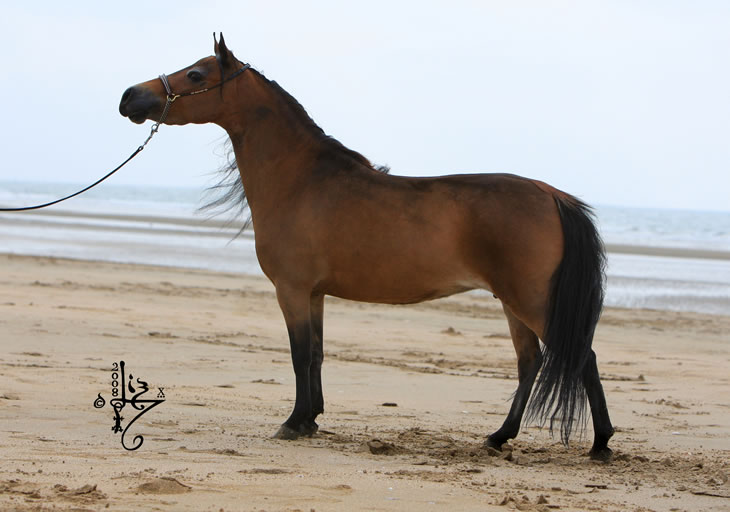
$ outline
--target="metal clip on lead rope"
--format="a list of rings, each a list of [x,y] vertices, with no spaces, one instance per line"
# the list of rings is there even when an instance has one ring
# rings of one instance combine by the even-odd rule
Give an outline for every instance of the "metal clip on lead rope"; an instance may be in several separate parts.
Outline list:
[[[162,115],[158,121],[152,125],[149,135],[142,145],[138,147],[137,152],[142,151],[156,133],[158,132],[160,125],[164,123],[171,107],[172,104],[180,95],[173,94],[166,75],[162,73],[159,77],[166,91],[166,103],[163,109]]]

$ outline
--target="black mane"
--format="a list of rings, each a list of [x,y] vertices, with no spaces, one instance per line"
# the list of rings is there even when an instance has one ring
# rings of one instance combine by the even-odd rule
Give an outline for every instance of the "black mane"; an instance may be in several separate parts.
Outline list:
[[[209,212],[214,216],[234,210],[235,218],[243,217],[247,212],[248,206],[246,194],[240,176],[231,141],[228,139],[224,144],[226,159],[226,163],[215,173],[219,175],[219,181],[207,189],[208,194],[216,196],[198,210]],[[252,72],[269,84],[274,91],[278,94],[287,106],[292,115],[320,139],[325,148],[335,156],[366,167],[376,172],[388,174],[391,169],[386,166],[375,166],[365,157],[361,154],[348,148],[332,136],[327,135],[314,121],[298,101],[275,81],[266,79],[265,75],[250,67],[247,72]],[[252,223],[249,211],[244,224],[239,232],[239,236]]]

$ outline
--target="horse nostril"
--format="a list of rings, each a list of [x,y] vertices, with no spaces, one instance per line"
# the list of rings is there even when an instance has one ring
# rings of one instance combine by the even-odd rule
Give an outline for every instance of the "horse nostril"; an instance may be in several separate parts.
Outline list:
[[[126,103],[129,99],[130,100],[134,93],[134,87],[129,87],[123,94],[121,101],[122,103]]]
[[[152,91],[142,84],[138,84],[129,88],[123,93],[119,106],[119,113],[124,117],[128,118],[133,122],[139,124],[143,123],[151,112],[155,112],[162,111],[162,104],[161,99]]]
[[[135,97],[139,95],[135,85],[127,89],[123,94],[119,106],[119,111],[121,115],[126,117],[129,114],[128,109],[130,104]]]

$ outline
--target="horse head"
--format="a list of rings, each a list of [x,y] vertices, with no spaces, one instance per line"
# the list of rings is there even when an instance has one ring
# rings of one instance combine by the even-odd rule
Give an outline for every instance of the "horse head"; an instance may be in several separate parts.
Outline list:
[[[226,46],[223,35],[216,41],[214,33],[214,45],[215,55],[203,58],[191,65],[168,76],[163,74],[158,78],[137,84],[127,89],[123,94],[119,107],[120,114],[135,123],[140,124],[149,119],[175,125],[194,123],[199,124],[213,122],[220,124],[226,113],[223,92],[225,83],[231,82],[229,89],[239,86],[233,80],[241,75],[249,66],[240,62]],[[217,89],[219,94],[204,94]]]

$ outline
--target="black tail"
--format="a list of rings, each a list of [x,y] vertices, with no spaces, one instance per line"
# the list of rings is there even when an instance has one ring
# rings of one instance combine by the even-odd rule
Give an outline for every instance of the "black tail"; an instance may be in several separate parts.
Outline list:
[[[551,433],[556,420],[560,421],[561,440],[567,445],[575,423],[581,429],[585,427],[586,394],[583,383],[583,369],[590,354],[595,328],[600,316],[604,297],[604,274],[606,259],[603,243],[594,224],[592,209],[576,198],[556,195],[555,199],[561,220],[564,236],[564,253],[563,258],[552,278],[547,320],[543,339],[544,345],[541,371],[528,407],[527,420],[536,419],[542,423],[549,419]]]

